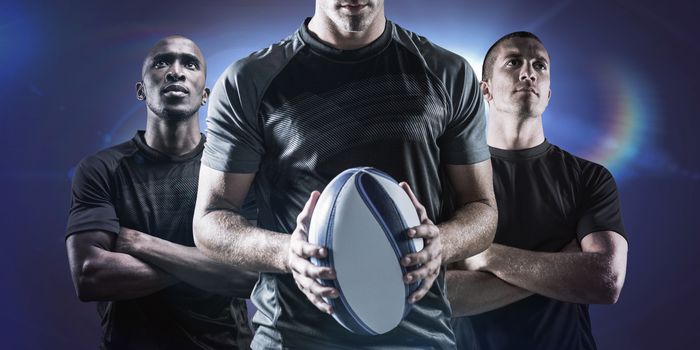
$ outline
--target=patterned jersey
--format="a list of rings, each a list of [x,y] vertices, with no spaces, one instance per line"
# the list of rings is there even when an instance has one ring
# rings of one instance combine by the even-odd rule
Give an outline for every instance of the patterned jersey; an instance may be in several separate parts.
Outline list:
[[[477,80],[470,66],[462,57],[435,45],[424,38],[387,21],[383,34],[371,44],[357,50],[339,50],[326,45],[307,30],[308,19],[297,32],[285,39],[234,63],[222,75],[213,88],[207,119],[208,137],[202,161],[207,167],[230,173],[255,173],[254,189],[259,212],[258,226],[285,234],[294,231],[296,218],[312,190],[322,190],[337,174],[351,167],[370,166],[384,171],[399,181],[408,181],[434,222],[441,222],[452,214],[451,194],[444,170],[445,164],[471,164],[490,159],[485,138],[484,105]],[[252,298],[258,309],[253,321],[258,327],[253,343],[254,348],[298,347],[303,348],[448,348],[454,346],[454,337],[449,325],[450,309],[445,294],[444,273],[395,330],[382,335],[367,337],[350,333],[327,315],[317,310],[298,289],[290,274],[262,273]]]

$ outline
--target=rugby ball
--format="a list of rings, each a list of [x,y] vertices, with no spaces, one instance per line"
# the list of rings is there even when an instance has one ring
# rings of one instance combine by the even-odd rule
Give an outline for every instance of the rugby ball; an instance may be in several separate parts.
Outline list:
[[[418,266],[405,267],[400,264],[400,259],[407,254],[419,251],[423,248],[423,238],[408,238],[407,230],[420,224],[416,210],[409,197],[392,177],[372,167],[350,168],[336,176],[326,187],[319,198],[311,218],[308,235],[309,242],[325,247],[329,250],[325,259],[310,259],[315,265],[334,268],[336,275],[336,280],[318,280],[321,285],[337,288],[339,298],[324,298],[332,306],[334,319],[347,329],[357,334],[370,335],[383,334],[395,328],[411,310],[411,304],[407,303],[407,297],[420,286],[420,281],[409,284],[403,283],[403,276]]]

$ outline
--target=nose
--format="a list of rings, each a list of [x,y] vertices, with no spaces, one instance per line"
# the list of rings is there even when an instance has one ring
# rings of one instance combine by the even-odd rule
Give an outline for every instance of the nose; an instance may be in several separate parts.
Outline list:
[[[166,77],[166,81],[172,82],[179,81],[184,81],[185,77],[182,73],[182,66],[178,63],[174,63],[176,64],[171,65],[170,69],[166,74],[165,79]]]
[[[534,68],[529,64],[524,64],[521,69],[520,71],[520,75],[519,77],[521,81],[524,81],[529,80],[533,82],[537,79]]]

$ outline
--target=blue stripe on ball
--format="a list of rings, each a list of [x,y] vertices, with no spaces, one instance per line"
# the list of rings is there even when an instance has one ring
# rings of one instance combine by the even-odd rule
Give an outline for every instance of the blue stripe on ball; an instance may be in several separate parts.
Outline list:
[[[396,255],[397,262],[406,254],[415,252],[415,248],[412,241],[407,234],[408,226],[402,216],[392,199],[379,182],[369,174],[363,173],[356,176],[355,181],[362,198],[383,230]],[[417,289],[421,282],[413,282],[405,286],[405,298]],[[405,267],[399,263],[403,275],[409,272],[416,270],[418,266]],[[410,310],[412,305],[407,303],[404,309],[404,317]],[[383,173],[376,171],[375,174],[382,176]]]
[[[334,196],[324,198],[323,202],[319,201],[318,206],[332,209],[323,220],[320,226],[325,228],[318,236],[318,244],[327,248],[328,252],[327,258],[322,259],[310,258],[316,266],[334,267],[333,230],[338,198],[347,185],[354,185],[359,195],[384,233],[391,246],[403,275],[408,272],[416,270],[419,266],[404,267],[399,261],[402,256],[416,251],[413,241],[407,234],[408,226],[391,196],[386,191],[380,182],[379,177],[398,184],[390,175],[373,168],[366,167],[348,169],[340,174],[329,183],[324,192],[329,191]],[[358,334],[367,335],[375,335],[379,333],[373,330],[358,316],[349,303],[340,287],[338,280],[318,280],[321,285],[336,288],[340,294],[337,299],[324,298],[334,309],[334,318],[344,327]],[[406,298],[420,286],[420,282],[415,282],[404,286]],[[405,303],[403,317],[405,317],[411,309],[411,304]],[[354,181],[348,181],[355,175]]]
[[[312,258],[317,261],[317,265],[325,267],[334,267],[333,257],[332,234],[333,225],[328,225],[334,221],[335,214],[336,202],[343,188],[350,183],[347,181],[358,172],[359,168],[353,168],[345,171],[338,175],[328,186],[328,190],[335,195],[329,199],[330,204],[322,204],[333,208],[327,219],[323,224],[326,229],[324,233],[321,237],[320,245],[326,247],[328,251],[327,258],[320,259]],[[325,280],[320,280],[321,285],[334,288],[338,290],[339,294],[339,298],[323,298],[335,311],[334,317],[345,327],[358,334],[371,335],[377,334],[368,327],[354,312],[348,301],[347,301],[337,280]]]

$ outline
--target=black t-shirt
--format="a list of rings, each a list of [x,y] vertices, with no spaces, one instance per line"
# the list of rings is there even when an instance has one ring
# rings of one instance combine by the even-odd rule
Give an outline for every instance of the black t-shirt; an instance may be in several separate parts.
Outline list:
[[[207,121],[208,137],[202,161],[209,168],[232,173],[256,173],[254,185],[259,212],[258,225],[272,231],[291,233],[295,227],[296,218],[312,190],[322,190],[333,177],[351,167],[372,166],[410,184],[434,221],[441,222],[452,214],[444,170],[444,164],[471,164],[489,159],[485,136],[484,106],[478,83],[469,64],[460,57],[388,21],[384,33],[375,42],[356,50],[338,50],[321,43],[304,25],[290,37],[235,63],[224,72],[213,88]],[[427,294],[412,310],[397,328],[383,335],[360,336],[347,331],[328,315],[317,310],[298,289],[290,274],[263,273],[251,297],[258,310],[253,320],[258,327],[253,343],[253,347],[347,348],[370,347],[393,348],[449,348],[455,346],[449,322],[450,310],[446,299],[443,272]]]
[[[204,138],[192,152],[181,156],[170,156],[151,148],[145,143],[143,131],[139,131],[132,140],[99,152],[83,160],[77,168],[73,181],[71,206],[66,235],[98,230],[118,234],[120,226],[131,228],[169,241],[193,247],[192,220],[196,197],[201,154],[204,147]],[[198,349],[247,348],[253,335],[248,327],[244,300],[214,294],[181,282],[148,296],[127,300],[98,303],[98,311],[102,319],[102,347],[109,349]]]
[[[497,231],[494,242],[505,245],[534,251],[557,252],[574,239],[580,241],[589,233],[600,231],[614,231],[625,237],[616,185],[610,173],[602,166],[574,156],[545,141],[540,145],[530,149],[513,151],[491,148],[494,184],[499,214]],[[596,345],[592,336],[588,305],[563,302],[535,294],[525,299],[495,310],[474,316],[452,319],[459,349],[512,349],[525,350],[595,349]]]

